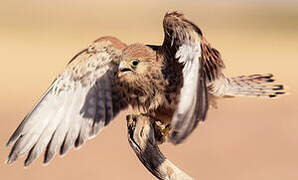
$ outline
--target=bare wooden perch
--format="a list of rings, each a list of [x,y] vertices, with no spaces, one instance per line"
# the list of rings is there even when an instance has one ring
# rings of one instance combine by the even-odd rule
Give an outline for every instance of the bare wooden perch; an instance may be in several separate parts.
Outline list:
[[[152,122],[149,117],[141,115],[129,115],[125,118],[127,119],[128,135],[129,144],[135,152],[139,159],[143,164],[153,175],[159,179],[166,180],[189,180],[193,179],[188,175],[177,167],[164,156],[159,149],[156,143]]]

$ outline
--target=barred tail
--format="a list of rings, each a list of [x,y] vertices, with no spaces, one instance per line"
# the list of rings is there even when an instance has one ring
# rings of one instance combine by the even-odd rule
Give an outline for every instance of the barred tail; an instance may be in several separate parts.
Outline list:
[[[241,76],[229,78],[225,78],[225,77],[219,79],[213,82],[210,87],[210,94],[217,96],[224,97],[222,96],[243,97],[267,97],[272,98],[286,93],[282,90],[284,89],[283,85],[272,83],[275,81],[272,74],[255,74],[253,75],[245,76]]]

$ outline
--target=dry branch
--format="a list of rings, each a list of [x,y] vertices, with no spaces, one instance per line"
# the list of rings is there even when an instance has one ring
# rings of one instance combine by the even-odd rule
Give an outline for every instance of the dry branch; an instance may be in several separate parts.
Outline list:
[[[153,175],[159,179],[166,180],[190,180],[194,178],[192,178],[177,167],[166,158],[161,152],[157,146],[154,134],[154,130],[152,124],[149,117],[141,115],[129,115],[125,118],[127,119],[128,135],[129,144],[135,152],[139,159],[143,164]]]

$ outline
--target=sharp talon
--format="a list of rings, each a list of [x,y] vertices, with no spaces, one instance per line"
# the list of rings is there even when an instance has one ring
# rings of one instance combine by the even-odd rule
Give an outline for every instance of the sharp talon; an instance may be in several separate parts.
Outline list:
[[[170,124],[168,124],[163,131],[164,137],[165,139],[167,136],[167,134],[168,136],[171,129]]]
[[[163,124],[159,121],[155,121],[154,125],[155,135],[156,140],[158,144],[161,144],[166,141],[167,136],[169,135],[171,130],[171,126],[170,124],[166,125]]]

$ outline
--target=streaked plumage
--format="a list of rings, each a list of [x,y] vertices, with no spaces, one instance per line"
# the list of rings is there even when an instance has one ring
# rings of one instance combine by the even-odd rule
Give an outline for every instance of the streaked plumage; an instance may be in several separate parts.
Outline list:
[[[70,62],[65,70],[53,83],[40,101],[24,119],[9,140],[8,146],[13,145],[8,159],[8,163],[14,162],[18,157],[29,153],[24,165],[29,165],[46,149],[44,163],[49,162],[59,150],[60,154],[66,153],[72,146],[79,147],[87,140],[98,134],[102,128],[108,124],[119,112],[130,105],[136,114],[140,113],[155,120],[156,124],[156,129],[162,136],[157,138],[162,143],[167,134],[162,131],[166,128],[170,128],[169,141],[175,144],[182,143],[196,127],[199,122],[205,120],[209,105],[215,105],[214,100],[223,97],[247,96],[258,97],[274,97],[282,93],[283,85],[267,84],[273,82],[272,75],[261,75],[241,76],[234,78],[226,78],[222,71],[224,64],[219,52],[208,43],[199,28],[181,14],[176,12],[166,14],[163,22],[164,32],[164,43],[160,46],[137,44],[127,45],[116,38],[110,37],[102,37],[95,41],[87,48],[77,54]]]

